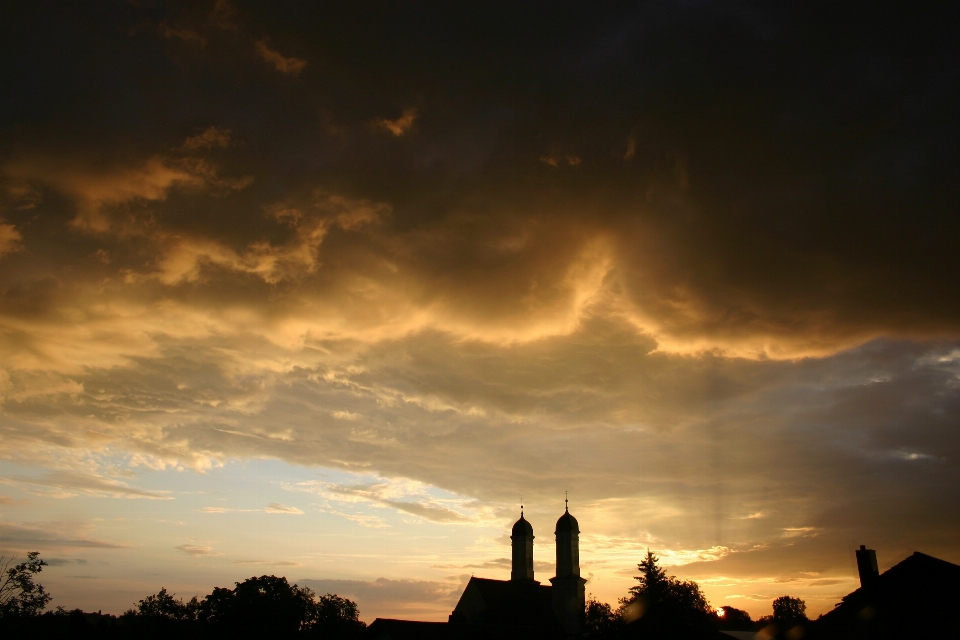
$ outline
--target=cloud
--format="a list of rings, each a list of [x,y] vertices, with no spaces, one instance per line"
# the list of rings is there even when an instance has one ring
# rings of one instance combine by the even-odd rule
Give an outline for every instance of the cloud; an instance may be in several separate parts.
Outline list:
[[[843,587],[803,581],[847,579],[850,540],[870,541],[890,557],[918,549],[956,561],[958,361],[956,138],[953,71],[951,16],[905,3],[894,12],[834,11],[826,22],[815,3],[776,4],[732,13],[722,4],[643,3],[607,13],[572,5],[554,10],[548,31],[540,8],[511,9],[507,24],[490,4],[467,17],[452,6],[408,7],[404,20],[355,5],[303,4],[297,21],[219,0],[207,14],[136,7],[79,15],[52,31],[43,6],[26,3],[8,37],[17,91],[5,98],[0,293],[0,452],[14,464],[33,464],[31,491],[54,495],[124,496],[141,491],[122,469],[206,471],[253,459],[353,473],[347,480],[292,488],[317,494],[309,513],[359,533],[388,536],[407,525],[485,537],[466,555],[423,563],[482,566],[504,555],[489,528],[505,533],[522,493],[540,542],[548,538],[566,489],[585,533],[583,559],[594,586],[616,597],[645,548],[660,550],[684,577],[709,580],[710,598],[777,595],[784,579],[810,595],[810,607],[828,611]],[[817,57],[797,56],[824,39],[823,24],[837,45]],[[272,69],[295,75],[307,59],[312,70],[280,84]],[[149,24],[149,37],[130,37],[130,24]],[[37,47],[64,52],[36,65]],[[293,47],[298,59],[276,53],[267,42]],[[64,470],[99,480],[47,478]],[[88,462],[116,455],[112,471]],[[50,537],[82,539],[67,529]],[[53,509],[40,497],[30,509]]]
[[[509,570],[512,566],[512,561],[508,558],[497,558],[497,559],[480,563],[456,564],[442,564],[432,565],[433,568],[446,569],[456,569],[460,570],[469,569],[482,569]]]
[[[6,223],[0,223],[0,256],[17,251],[22,249],[21,241],[23,236],[13,225]]]
[[[80,548],[87,549],[127,549],[128,545],[92,538],[77,535],[79,531],[89,527],[70,525],[66,526],[62,523],[50,523],[45,526],[38,526],[34,523],[26,524],[20,524],[8,522],[0,522],[0,533],[4,544],[16,548],[29,550],[66,549]],[[73,536],[65,532],[72,530]]]
[[[397,501],[383,500],[379,502],[386,506],[390,506],[404,512],[409,513],[436,522],[448,523],[459,522],[469,522],[473,519],[446,507],[426,504]]]
[[[207,555],[213,550],[211,546],[205,545],[183,544],[175,547],[174,548],[182,552],[191,556],[196,557]]]
[[[200,511],[204,513],[214,513],[218,514],[227,513],[264,513],[300,515],[305,512],[297,508],[277,503],[272,503],[262,509],[249,509],[209,506],[201,508]]]
[[[724,564],[737,555],[761,558],[772,567],[794,567],[795,548],[776,546],[746,554],[755,543],[822,540],[817,549],[843,548],[842,530],[890,530],[890,497],[921,490],[925,496],[915,519],[895,518],[897,529],[936,544],[934,515],[951,513],[935,505],[950,495],[926,490],[927,481],[948,486],[952,471],[934,460],[874,455],[889,450],[938,451],[938,457],[952,457],[949,422],[955,401],[956,360],[942,357],[956,347],[881,343],[831,358],[795,363],[662,354],[621,326],[586,325],[573,335],[498,347],[425,333],[367,347],[324,341],[323,367],[279,366],[266,386],[243,382],[266,362],[291,352],[270,343],[249,343],[243,352],[194,347],[80,379],[82,389],[70,400],[44,401],[43,416],[56,409],[63,425],[94,410],[103,416],[96,428],[133,446],[165,457],[267,455],[309,465],[373,465],[391,476],[359,476],[353,482],[315,482],[286,488],[316,493],[331,504],[319,510],[379,528],[386,522],[369,507],[407,514],[440,524],[499,521],[507,516],[486,514],[470,500],[511,501],[519,485],[530,504],[557,502],[557,484],[571,485],[574,511],[584,524],[584,561],[629,572],[622,559],[641,556],[647,547],[660,551],[673,565]],[[338,407],[364,417],[346,422],[310,407]],[[141,406],[142,417],[129,418],[121,432],[112,416]],[[553,524],[549,513],[529,516],[540,536]],[[574,473],[549,471],[556,460],[577,460]],[[857,485],[858,474],[884,470],[869,488]],[[837,491],[821,496],[816,488],[827,478]],[[738,553],[713,549],[717,538],[738,541],[719,545]],[[776,474],[757,460],[777,459]],[[37,428],[34,438],[63,437]],[[27,411],[28,405],[8,404],[5,411]],[[920,463],[929,477],[907,470]],[[222,431],[207,428],[208,420],[218,420]],[[636,472],[637,455],[643,455],[643,470]],[[169,389],[148,396],[144,389]]]
[[[300,567],[304,565],[298,562],[290,561],[278,561],[256,560],[232,560],[232,564],[251,565],[261,565],[279,567]]]
[[[74,559],[58,558],[44,558],[44,560],[48,565],[53,566],[63,566],[71,564],[79,564],[84,565],[88,563],[87,559],[82,559],[78,558]]]
[[[16,210],[24,211],[33,209],[43,202],[43,198],[42,193],[25,182],[9,181],[5,186],[6,194],[10,207]]]
[[[136,167],[118,167],[104,171],[92,170],[82,166],[74,166],[65,160],[40,157],[22,158],[7,164],[2,170],[8,177],[45,184],[77,200],[80,209],[70,223],[80,230],[103,233],[116,227],[117,222],[107,210],[132,201],[163,202],[172,189],[210,190],[224,192],[241,190],[251,185],[252,177],[230,178],[220,177],[215,166],[199,158],[168,158],[155,155]]]
[[[357,524],[366,528],[388,528],[389,525],[381,517],[374,515],[350,513],[327,507],[318,509],[319,512],[331,514]]]
[[[230,0],[216,0],[208,16],[210,22],[219,28],[227,30],[235,31],[239,29],[239,25],[237,19],[237,12]]]
[[[16,485],[41,495],[58,498],[69,498],[82,494],[100,497],[169,500],[174,499],[166,492],[150,491],[133,487],[120,480],[89,474],[65,471],[55,471],[39,476],[13,476],[0,478],[0,482]]]
[[[216,148],[228,148],[233,142],[232,136],[229,129],[221,129],[211,125],[201,132],[193,136],[188,137],[182,145],[182,149],[192,151],[194,150]]]
[[[223,243],[204,238],[171,237],[159,262],[159,272],[155,274],[164,284],[175,285],[184,282],[197,282],[206,267],[215,267],[255,276],[272,285],[286,279],[295,279],[314,272],[319,262],[318,250],[332,227],[348,231],[356,231],[389,213],[390,206],[380,203],[372,203],[366,200],[353,200],[339,196],[325,196],[316,200],[308,211],[304,212],[284,207],[271,207],[269,211],[272,217],[289,225],[295,231],[289,241],[281,245],[258,241],[239,251]]]
[[[161,23],[158,27],[158,32],[161,37],[168,39],[174,38],[182,41],[186,43],[196,44],[203,48],[206,44],[206,39],[197,32],[187,28],[177,27],[172,27],[165,23]]]
[[[372,581],[329,579],[299,579],[298,584],[312,589],[319,594],[332,593],[355,600],[359,606],[363,619],[371,621],[376,617],[390,617],[412,619],[445,619],[454,606],[469,576],[448,581],[439,581],[379,578]]]
[[[559,167],[563,165],[574,167],[580,165],[583,159],[576,155],[556,156],[550,155],[540,156],[540,161],[553,167]]]
[[[255,44],[258,54],[267,62],[276,68],[280,72],[286,75],[297,76],[306,64],[305,60],[300,59],[293,57],[286,57],[269,47],[264,40],[257,40]]]
[[[304,512],[298,508],[284,505],[277,503],[272,503],[263,509],[267,513],[302,515]]]
[[[394,120],[390,120],[383,118],[377,118],[373,120],[373,125],[397,137],[403,136],[411,130],[416,120],[418,114],[416,109],[410,108],[403,111],[402,115]]]
[[[429,495],[424,487],[418,483],[400,480],[365,484],[345,485],[323,482],[309,481],[286,486],[290,490],[314,492],[331,500],[349,503],[367,502],[417,516],[433,522],[448,523],[467,523],[476,521],[476,516],[464,514],[446,505],[458,503],[461,508],[465,507],[462,500],[445,500]],[[366,526],[380,526],[379,520],[370,521],[368,517],[353,517],[337,512],[337,514],[357,521]]]

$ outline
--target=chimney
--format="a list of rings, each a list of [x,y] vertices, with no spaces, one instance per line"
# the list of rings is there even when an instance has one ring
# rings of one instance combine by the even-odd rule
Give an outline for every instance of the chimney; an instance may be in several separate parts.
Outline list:
[[[861,545],[859,550],[856,550],[856,557],[861,586],[865,587],[872,583],[879,577],[879,573],[875,550],[866,548],[865,545]]]

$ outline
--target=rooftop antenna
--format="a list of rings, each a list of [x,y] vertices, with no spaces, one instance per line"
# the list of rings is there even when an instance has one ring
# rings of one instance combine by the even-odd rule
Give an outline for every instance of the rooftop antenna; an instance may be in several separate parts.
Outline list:
[[[568,493],[569,492],[565,491],[565,512],[568,512]]]

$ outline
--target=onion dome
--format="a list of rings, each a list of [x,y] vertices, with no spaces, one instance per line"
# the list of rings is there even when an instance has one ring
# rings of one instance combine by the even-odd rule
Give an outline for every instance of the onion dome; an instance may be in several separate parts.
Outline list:
[[[532,525],[521,515],[520,519],[514,524],[511,537],[521,536],[519,537],[533,536],[533,530]]]
[[[579,534],[579,528],[578,521],[567,510],[557,521],[555,533],[558,534],[562,532],[574,532]]]

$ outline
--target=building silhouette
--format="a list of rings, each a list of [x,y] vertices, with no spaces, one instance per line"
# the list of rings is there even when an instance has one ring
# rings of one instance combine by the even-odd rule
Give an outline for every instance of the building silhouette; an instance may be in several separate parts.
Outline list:
[[[405,640],[409,638],[487,638],[548,639],[577,637],[583,634],[586,580],[580,576],[579,557],[579,524],[567,507],[558,520],[554,531],[556,546],[556,572],[548,587],[534,578],[534,533],[532,525],[524,518],[522,507],[520,517],[513,526],[511,534],[511,572],[509,581],[471,577],[447,623],[376,619],[369,627],[367,637],[377,640]]]
[[[842,598],[835,608],[810,625],[806,637],[810,640],[873,640],[901,638],[960,638],[960,566],[919,552],[915,552],[883,573],[879,573],[875,551],[862,545],[856,554],[861,587]]]

